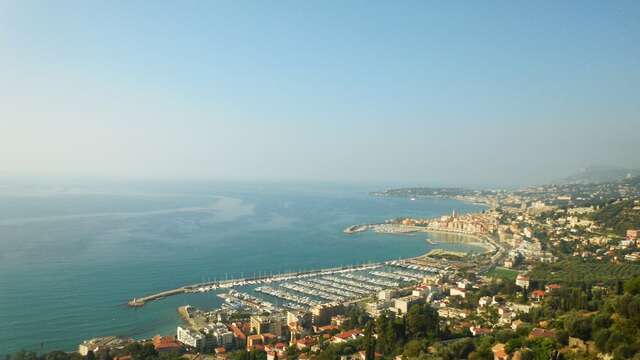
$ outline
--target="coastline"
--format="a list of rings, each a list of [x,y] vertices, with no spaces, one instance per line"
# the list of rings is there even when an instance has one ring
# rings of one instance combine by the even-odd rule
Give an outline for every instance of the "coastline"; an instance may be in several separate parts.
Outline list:
[[[449,235],[454,235],[464,237],[472,238],[476,240],[472,242],[468,242],[468,244],[484,248],[486,253],[491,252],[495,250],[495,246],[490,243],[479,234],[474,234],[457,232],[442,230],[428,230],[424,233],[429,233]],[[448,241],[434,242],[430,239],[426,239],[427,242],[433,245],[436,245],[443,242],[450,242],[452,243],[456,241]]]
[[[478,234],[435,229],[430,229],[426,227],[404,225],[396,224],[383,223],[381,224],[361,224],[351,225],[342,231],[346,234],[353,234],[370,231],[380,234],[384,234],[408,236],[415,236],[419,233],[434,234],[453,235],[476,240],[477,241],[464,242],[460,242],[483,248],[485,254],[496,250],[495,245],[485,239],[482,234]],[[457,241],[442,241],[436,242],[427,237],[425,240],[429,245],[438,245],[438,243],[454,243]]]
[[[429,195],[418,195],[410,197],[408,196],[393,195],[389,195],[377,192],[371,192],[370,194],[371,196],[391,198],[406,199],[411,199],[409,198],[418,199],[426,199],[451,200],[455,200],[463,203],[487,207],[485,208],[490,209],[495,206],[488,202],[469,199],[463,196],[462,197],[456,196]]]
[[[70,295],[75,290],[64,285],[95,286],[102,295],[94,299],[92,291],[87,298],[72,302],[74,308],[82,302],[94,306],[94,311],[77,311],[78,319],[61,326],[50,325],[32,329],[28,323],[16,322],[11,331],[24,340],[9,345],[0,335],[0,347],[16,351],[20,348],[33,349],[39,346],[28,341],[29,336],[45,339],[45,348],[75,349],[80,340],[92,336],[119,334],[136,338],[148,338],[159,333],[173,334],[176,326],[182,322],[176,307],[188,303],[197,308],[205,308],[218,302],[211,302],[212,293],[181,293],[169,296],[144,308],[130,308],[125,305],[131,298],[183,285],[218,279],[241,275],[240,270],[246,275],[273,267],[278,273],[298,269],[328,268],[345,264],[357,264],[410,258],[425,255],[427,246],[420,234],[407,240],[379,237],[371,231],[350,239],[345,237],[340,226],[323,226],[336,218],[328,209],[345,207],[351,215],[342,222],[345,226],[350,222],[365,224],[393,217],[396,213],[405,213],[409,216],[418,216],[424,213],[445,214],[452,208],[475,212],[480,208],[456,202],[426,200],[412,203],[410,209],[406,209],[407,201],[389,198],[382,202],[364,198],[359,193],[351,197],[330,198],[330,203],[312,201],[316,198],[292,196],[288,197],[297,208],[279,208],[280,198],[242,197],[249,203],[258,203],[257,212],[266,216],[254,218],[254,222],[207,223],[205,228],[187,229],[179,237],[195,236],[215,240],[198,243],[199,252],[208,254],[206,263],[200,263],[200,256],[185,256],[189,251],[172,251],[160,249],[161,262],[179,264],[184,269],[177,274],[168,274],[167,266],[150,264],[150,257],[141,257],[136,263],[144,264],[140,270],[130,260],[113,269],[113,276],[130,279],[119,284],[119,290],[111,295],[110,283],[74,282],[63,279],[60,285],[25,289],[17,279],[9,281],[7,289],[24,295],[30,299],[38,299],[37,294],[44,290],[58,297],[62,291]],[[270,251],[271,243],[289,238],[327,259],[308,264],[300,260],[292,260],[285,266],[276,265],[262,254]],[[155,241],[170,243],[176,239],[172,235],[156,229],[163,229],[166,222],[177,227],[181,224],[173,214],[168,216],[133,217],[122,225],[136,226]],[[263,231],[269,212],[294,217],[303,211],[310,211],[309,217],[301,217],[295,225],[283,225],[268,232]],[[149,252],[147,241],[128,242],[124,259]],[[255,251],[256,260],[249,269],[246,262],[225,257],[225,253],[240,254]],[[94,234],[100,234],[100,228],[83,228],[76,233],[92,241]],[[326,240],[337,245],[340,253],[349,254],[334,258],[333,249],[314,245]],[[297,246],[290,246],[284,249],[286,256],[291,258],[306,253]],[[165,275],[172,278],[170,283],[158,285],[148,273]],[[111,263],[92,262],[87,271],[92,272],[102,269]],[[310,236],[299,239],[299,228],[313,229]],[[91,328],[85,332],[79,332],[81,321],[91,323]],[[199,218],[199,213],[179,213],[180,217]],[[105,299],[115,306],[109,309],[98,305]],[[101,243],[109,252],[118,242]],[[102,253],[91,251],[87,256],[102,259]],[[68,250],[61,234],[59,251]],[[230,237],[236,240],[233,246],[222,247]],[[43,266],[41,270],[55,274],[56,269]],[[14,308],[12,304],[0,301],[9,310]],[[65,238],[74,238],[76,232],[71,232]],[[0,325],[0,334],[9,327]],[[188,197],[184,206],[191,204]],[[259,237],[265,241],[256,242]]]

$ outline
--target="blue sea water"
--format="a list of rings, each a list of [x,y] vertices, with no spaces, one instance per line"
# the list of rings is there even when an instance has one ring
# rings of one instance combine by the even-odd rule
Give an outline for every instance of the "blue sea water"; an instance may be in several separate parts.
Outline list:
[[[442,199],[416,200],[368,196],[368,191],[377,189],[341,186],[230,184],[137,184],[69,185],[43,189],[39,187],[26,189],[0,188],[0,354],[14,352],[20,349],[41,350],[74,350],[82,340],[98,336],[121,335],[144,338],[159,334],[173,334],[180,320],[175,308],[185,304],[211,309],[221,303],[214,293],[180,295],[151,303],[140,309],[127,308],[126,303],[130,298],[201,281],[256,273],[298,270],[392,259],[419,255],[435,247],[457,250],[480,251],[471,245],[452,243],[433,245],[426,243],[424,236],[405,236],[368,233],[346,235],[341,231],[351,224],[379,222],[398,216],[435,217],[455,210],[462,213],[481,210],[480,206]]]

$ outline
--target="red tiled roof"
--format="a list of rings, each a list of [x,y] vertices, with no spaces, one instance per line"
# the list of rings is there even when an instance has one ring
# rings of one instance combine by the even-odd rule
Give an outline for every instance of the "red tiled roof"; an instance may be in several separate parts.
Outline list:
[[[176,341],[174,337],[156,335],[153,339],[153,344],[156,350],[176,349],[181,349],[182,345],[178,342]]]
[[[545,296],[545,291],[541,290],[535,290],[532,292],[532,296],[540,298]]]
[[[355,335],[358,335],[362,332],[358,329],[354,329],[352,330],[346,331],[338,334],[334,336],[343,339],[347,339]]]
[[[307,347],[312,345],[316,342],[314,338],[308,336],[306,337],[305,337],[296,341],[296,343],[302,345],[307,346]]]

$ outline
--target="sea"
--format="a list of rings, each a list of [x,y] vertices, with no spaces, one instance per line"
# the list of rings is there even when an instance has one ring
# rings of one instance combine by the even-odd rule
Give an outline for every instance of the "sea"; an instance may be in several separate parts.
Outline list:
[[[126,304],[131,298],[198,282],[264,273],[304,270],[395,259],[420,255],[434,248],[475,252],[483,251],[477,246],[454,241],[441,242],[442,235],[435,234],[410,236],[372,233],[343,234],[348,225],[380,222],[397,217],[436,217],[455,211],[459,213],[482,211],[482,206],[446,199],[410,199],[372,196],[368,193],[382,188],[339,184],[134,182],[84,183],[67,183],[52,185],[43,182],[26,185],[19,183],[0,183],[0,354],[13,353],[22,349],[41,352],[57,349],[73,352],[83,340],[99,336],[118,335],[142,339],[158,334],[173,335],[181,321],[176,307],[188,304],[205,309],[217,308],[222,302],[215,292],[175,296],[149,303],[141,308],[129,308]]]

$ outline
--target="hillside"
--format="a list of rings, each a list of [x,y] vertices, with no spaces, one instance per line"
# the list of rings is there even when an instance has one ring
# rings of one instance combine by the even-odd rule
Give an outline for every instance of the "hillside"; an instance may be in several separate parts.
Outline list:
[[[625,235],[627,229],[640,229],[640,204],[633,200],[624,200],[608,204],[596,211],[592,216],[595,221],[604,228],[613,230],[617,234],[623,236]]]
[[[593,166],[581,169],[576,173],[565,178],[563,182],[570,183],[584,184],[589,183],[594,183],[617,182],[623,180],[629,176],[636,176],[640,175],[640,169],[629,169],[620,167],[608,166]]]

